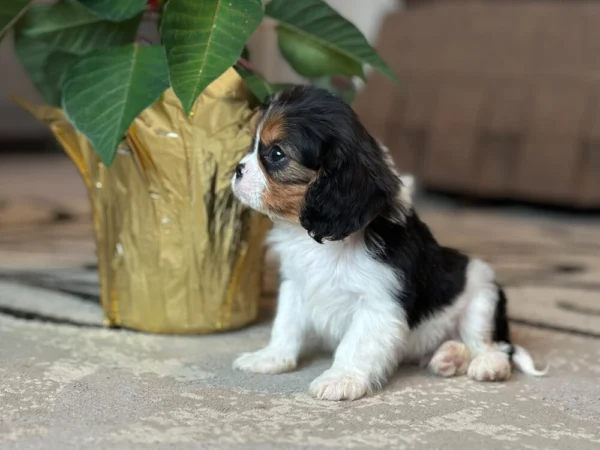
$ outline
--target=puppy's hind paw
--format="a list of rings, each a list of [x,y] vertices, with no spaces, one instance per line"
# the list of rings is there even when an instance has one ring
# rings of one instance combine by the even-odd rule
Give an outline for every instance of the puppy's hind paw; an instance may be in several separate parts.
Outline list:
[[[434,374],[443,377],[448,377],[464,375],[467,371],[470,362],[469,351],[463,343],[455,341],[447,341],[438,348],[428,365],[430,371]]]
[[[468,377],[477,381],[504,381],[509,379],[511,375],[511,366],[508,355],[506,353],[499,351],[490,351],[481,354],[474,358],[468,369]]]

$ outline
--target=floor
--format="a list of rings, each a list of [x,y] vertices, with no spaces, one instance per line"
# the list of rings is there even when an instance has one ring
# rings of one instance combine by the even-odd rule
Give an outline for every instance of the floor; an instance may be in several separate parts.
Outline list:
[[[427,196],[418,201],[422,215],[442,241],[492,261],[507,288],[514,341],[528,348],[540,364],[550,363],[550,375],[537,379],[516,373],[508,383],[480,384],[466,378],[438,379],[417,368],[402,367],[382,392],[354,403],[331,403],[314,400],[306,393],[309,382],[331,364],[327,354],[305,361],[296,372],[275,376],[242,374],[231,370],[231,363],[237,353],[261,348],[269,338],[268,320],[238,332],[198,337],[159,336],[103,328],[101,311],[97,303],[97,281],[86,194],[74,168],[63,158],[28,155],[24,157],[0,159],[0,449],[77,449],[316,448],[497,449],[600,449],[600,217],[551,212],[519,207],[471,207]],[[272,297],[276,288],[272,266],[266,274],[265,297]]]

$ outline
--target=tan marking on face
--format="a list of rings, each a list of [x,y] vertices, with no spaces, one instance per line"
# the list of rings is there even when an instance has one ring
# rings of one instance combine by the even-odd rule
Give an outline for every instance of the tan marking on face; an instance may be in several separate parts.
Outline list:
[[[263,195],[263,203],[271,215],[297,223],[299,223],[300,212],[305,200],[306,194],[311,184],[315,179],[318,174],[314,171],[305,167],[295,160],[290,160],[286,167],[273,173],[265,173],[267,180],[267,185]]]
[[[269,215],[298,223],[300,214],[309,185],[316,176],[316,172],[306,167],[299,162],[299,155],[296,149],[285,141],[285,117],[277,112],[266,116],[260,126],[259,137],[262,144],[267,148],[277,143],[288,158],[280,164],[272,166],[264,163],[259,157],[259,165],[264,174],[268,184],[263,194],[263,204]]]
[[[260,133],[260,139],[264,145],[268,146],[276,142],[284,139],[285,135],[285,121],[283,116],[279,114],[272,114],[267,117],[262,125]]]
[[[268,186],[263,195],[263,201],[265,206],[273,215],[298,223],[301,209],[303,205],[307,189],[309,184],[285,184],[270,180]]]

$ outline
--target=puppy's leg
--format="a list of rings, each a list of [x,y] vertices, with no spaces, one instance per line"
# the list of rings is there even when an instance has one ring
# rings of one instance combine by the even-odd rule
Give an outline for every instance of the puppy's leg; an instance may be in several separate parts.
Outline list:
[[[292,281],[286,280],[280,286],[277,311],[272,330],[270,342],[266,348],[256,352],[243,354],[234,361],[232,368],[255,373],[282,373],[295,369],[306,337],[306,319],[301,297]]]
[[[404,315],[393,299],[378,299],[371,302],[364,300],[361,306],[354,314],[350,325],[336,350],[332,367],[326,371],[312,382],[310,386],[310,393],[319,399],[330,400],[352,400],[360,398],[382,385],[397,366],[408,332],[408,327]]]
[[[494,272],[488,265],[479,260],[472,260],[469,265],[467,275],[467,292],[469,296],[467,305],[459,326],[461,338],[471,353],[473,359],[469,365],[467,373],[470,378],[479,381],[504,381],[510,378],[512,370],[509,354],[510,346],[507,329],[502,338],[505,342],[494,342],[494,334],[496,330],[496,314],[499,302],[501,300],[499,287],[494,283]]]

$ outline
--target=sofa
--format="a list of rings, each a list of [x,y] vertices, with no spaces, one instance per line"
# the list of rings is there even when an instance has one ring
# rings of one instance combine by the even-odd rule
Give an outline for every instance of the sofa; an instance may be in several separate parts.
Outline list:
[[[487,199],[516,200],[576,208],[600,208],[600,2],[504,1],[438,2],[409,2],[407,10],[387,15],[375,47],[403,82],[400,87],[375,72],[355,102],[355,108],[372,133],[387,144],[402,171],[415,173],[422,186],[439,191]]]

